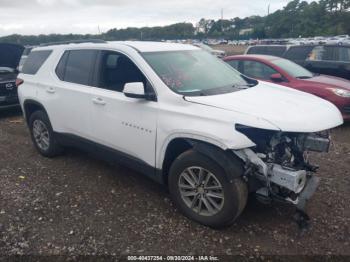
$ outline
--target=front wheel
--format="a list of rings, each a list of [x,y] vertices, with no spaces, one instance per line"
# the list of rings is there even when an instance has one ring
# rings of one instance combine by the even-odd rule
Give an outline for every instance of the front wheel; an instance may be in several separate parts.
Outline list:
[[[207,226],[218,228],[232,224],[236,218],[240,215],[246,205],[248,193],[247,186],[240,178],[234,179],[231,184],[226,176],[224,169],[213,160],[193,150],[189,150],[181,155],[176,159],[171,167],[169,175],[169,189],[173,200],[179,209],[189,218]],[[239,161],[237,161],[237,177],[240,177],[241,170]]]

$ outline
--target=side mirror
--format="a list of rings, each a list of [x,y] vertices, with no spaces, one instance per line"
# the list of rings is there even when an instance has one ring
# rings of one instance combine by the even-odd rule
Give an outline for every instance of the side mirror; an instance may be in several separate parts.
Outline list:
[[[274,82],[283,82],[284,80],[281,74],[277,73],[276,74],[272,74],[270,77],[270,79]]]
[[[126,97],[140,99],[145,99],[146,97],[144,85],[142,82],[134,82],[132,83],[127,83],[124,85],[124,89],[123,92]]]

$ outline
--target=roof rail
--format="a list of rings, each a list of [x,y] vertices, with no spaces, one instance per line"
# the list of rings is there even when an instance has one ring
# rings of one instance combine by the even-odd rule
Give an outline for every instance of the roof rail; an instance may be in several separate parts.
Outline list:
[[[40,44],[40,48],[41,47],[56,45],[60,45],[73,44],[90,43],[107,43],[106,41],[99,39],[83,39],[79,40],[63,41],[57,42],[53,42]]]

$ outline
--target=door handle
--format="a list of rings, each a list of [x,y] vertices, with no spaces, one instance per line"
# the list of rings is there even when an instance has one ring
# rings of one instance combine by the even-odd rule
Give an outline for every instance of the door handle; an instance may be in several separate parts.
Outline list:
[[[46,87],[46,92],[52,94],[54,94],[56,92],[54,88],[52,87],[48,87],[47,89]]]
[[[95,98],[91,100],[93,101],[93,103],[97,105],[106,105],[106,102],[101,98]]]

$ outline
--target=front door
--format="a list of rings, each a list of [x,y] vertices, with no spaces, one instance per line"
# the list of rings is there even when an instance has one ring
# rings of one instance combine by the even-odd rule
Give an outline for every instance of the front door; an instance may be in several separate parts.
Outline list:
[[[96,87],[92,88],[91,93],[91,113],[90,117],[91,129],[91,135],[96,142],[110,148],[120,152],[150,166],[155,166],[155,157],[158,102],[142,99],[128,98],[123,94],[124,84],[134,82],[143,82],[147,92],[154,92],[146,78],[134,63],[126,56],[117,52],[107,51],[102,51],[99,56],[99,62],[97,68]]]

